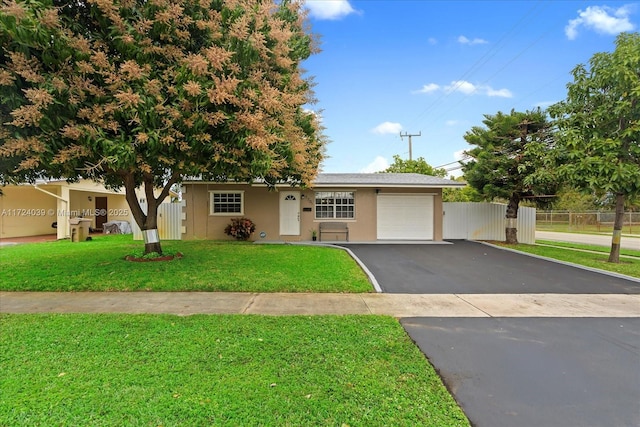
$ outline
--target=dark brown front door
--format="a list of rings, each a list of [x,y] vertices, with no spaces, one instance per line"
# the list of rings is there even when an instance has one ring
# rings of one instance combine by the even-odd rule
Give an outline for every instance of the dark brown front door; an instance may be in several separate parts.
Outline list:
[[[103,224],[108,221],[107,216],[107,197],[95,197],[95,208],[96,230],[103,230]]]

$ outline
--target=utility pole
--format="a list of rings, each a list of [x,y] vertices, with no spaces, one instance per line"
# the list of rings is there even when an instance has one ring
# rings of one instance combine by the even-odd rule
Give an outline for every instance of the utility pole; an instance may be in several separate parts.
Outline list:
[[[400,132],[400,136],[402,140],[403,138],[404,137],[408,137],[409,145],[409,160],[412,160],[412,140],[411,138],[415,136],[421,136],[421,131],[417,134],[409,134],[406,132],[405,131],[404,136],[402,132]]]

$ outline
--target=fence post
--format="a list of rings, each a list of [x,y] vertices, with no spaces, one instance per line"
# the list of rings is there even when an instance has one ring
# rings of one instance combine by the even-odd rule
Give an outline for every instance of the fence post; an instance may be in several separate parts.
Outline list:
[[[572,231],[573,224],[572,219],[572,213],[573,212],[569,211],[569,231]]]

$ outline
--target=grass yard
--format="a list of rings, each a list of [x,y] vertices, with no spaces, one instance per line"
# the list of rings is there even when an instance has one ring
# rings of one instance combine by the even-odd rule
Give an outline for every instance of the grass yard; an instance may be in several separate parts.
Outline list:
[[[133,241],[131,235],[106,235],[93,237],[93,241],[81,242],[60,241],[0,247],[0,290],[10,291],[230,291],[253,292],[372,292],[372,287],[362,270],[344,251],[320,246],[284,245],[258,245],[246,242],[186,241],[166,241],[162,243],[164,252],[184,254],[184,258],[160,262],[132,262],[124,260],[125,255],[142,253],[143,243]]]
[[[591,245],[567,242],[552,241],[544,240],[536,240],[536,244],[542,245],[546,245],[562,247],[574,249],[584,250],[610,254],[610,247],[606,246]],[[640,250],[636,250],[621,248],[620,253],[622,255],[628,256],[639,257],[640,259]],[[639,245],[640,247],[640,240]]]
[[[575,249],[590,250],[595,247],[589,245],[583,245],[570,243],[550,242],[547,243],[562,247],[550,247],[538,245],[516,244],[518,245],[507,245],[503,242],[492,242],[492,243],[512,249],[537,255],[577,264],[630,276],[640,278],[640,258],[636,259],[632,258],[620,258],[620,263],[616,264],[607,262],[609,253],[608,248],[602,247],[596,247],[598,253],[594,253],[572,250]],[[621,253],[633,256],[640,251],[621,250]]]
[[[179,426],[250,426],[267,425],[290,426],[469,426],[467,419],[446,390],[437,374],[395,319],[377,316],[324,316],[302,317],[229,316],[81,315],[0,315],[0,425],[13,426]]]

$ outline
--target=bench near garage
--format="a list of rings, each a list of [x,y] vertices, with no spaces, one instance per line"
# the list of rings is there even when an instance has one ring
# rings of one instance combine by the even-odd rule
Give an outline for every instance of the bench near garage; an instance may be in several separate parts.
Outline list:
[[[349,241],[349,231],[348,224],[343,222],[324,222],[319,224],[319,241],[323,241],[322,240],[323,233],[327,233],[336,234],[336,238],[339,235],[344,234],[346,241]],[[338,240],[337,238],[332,240]]]

